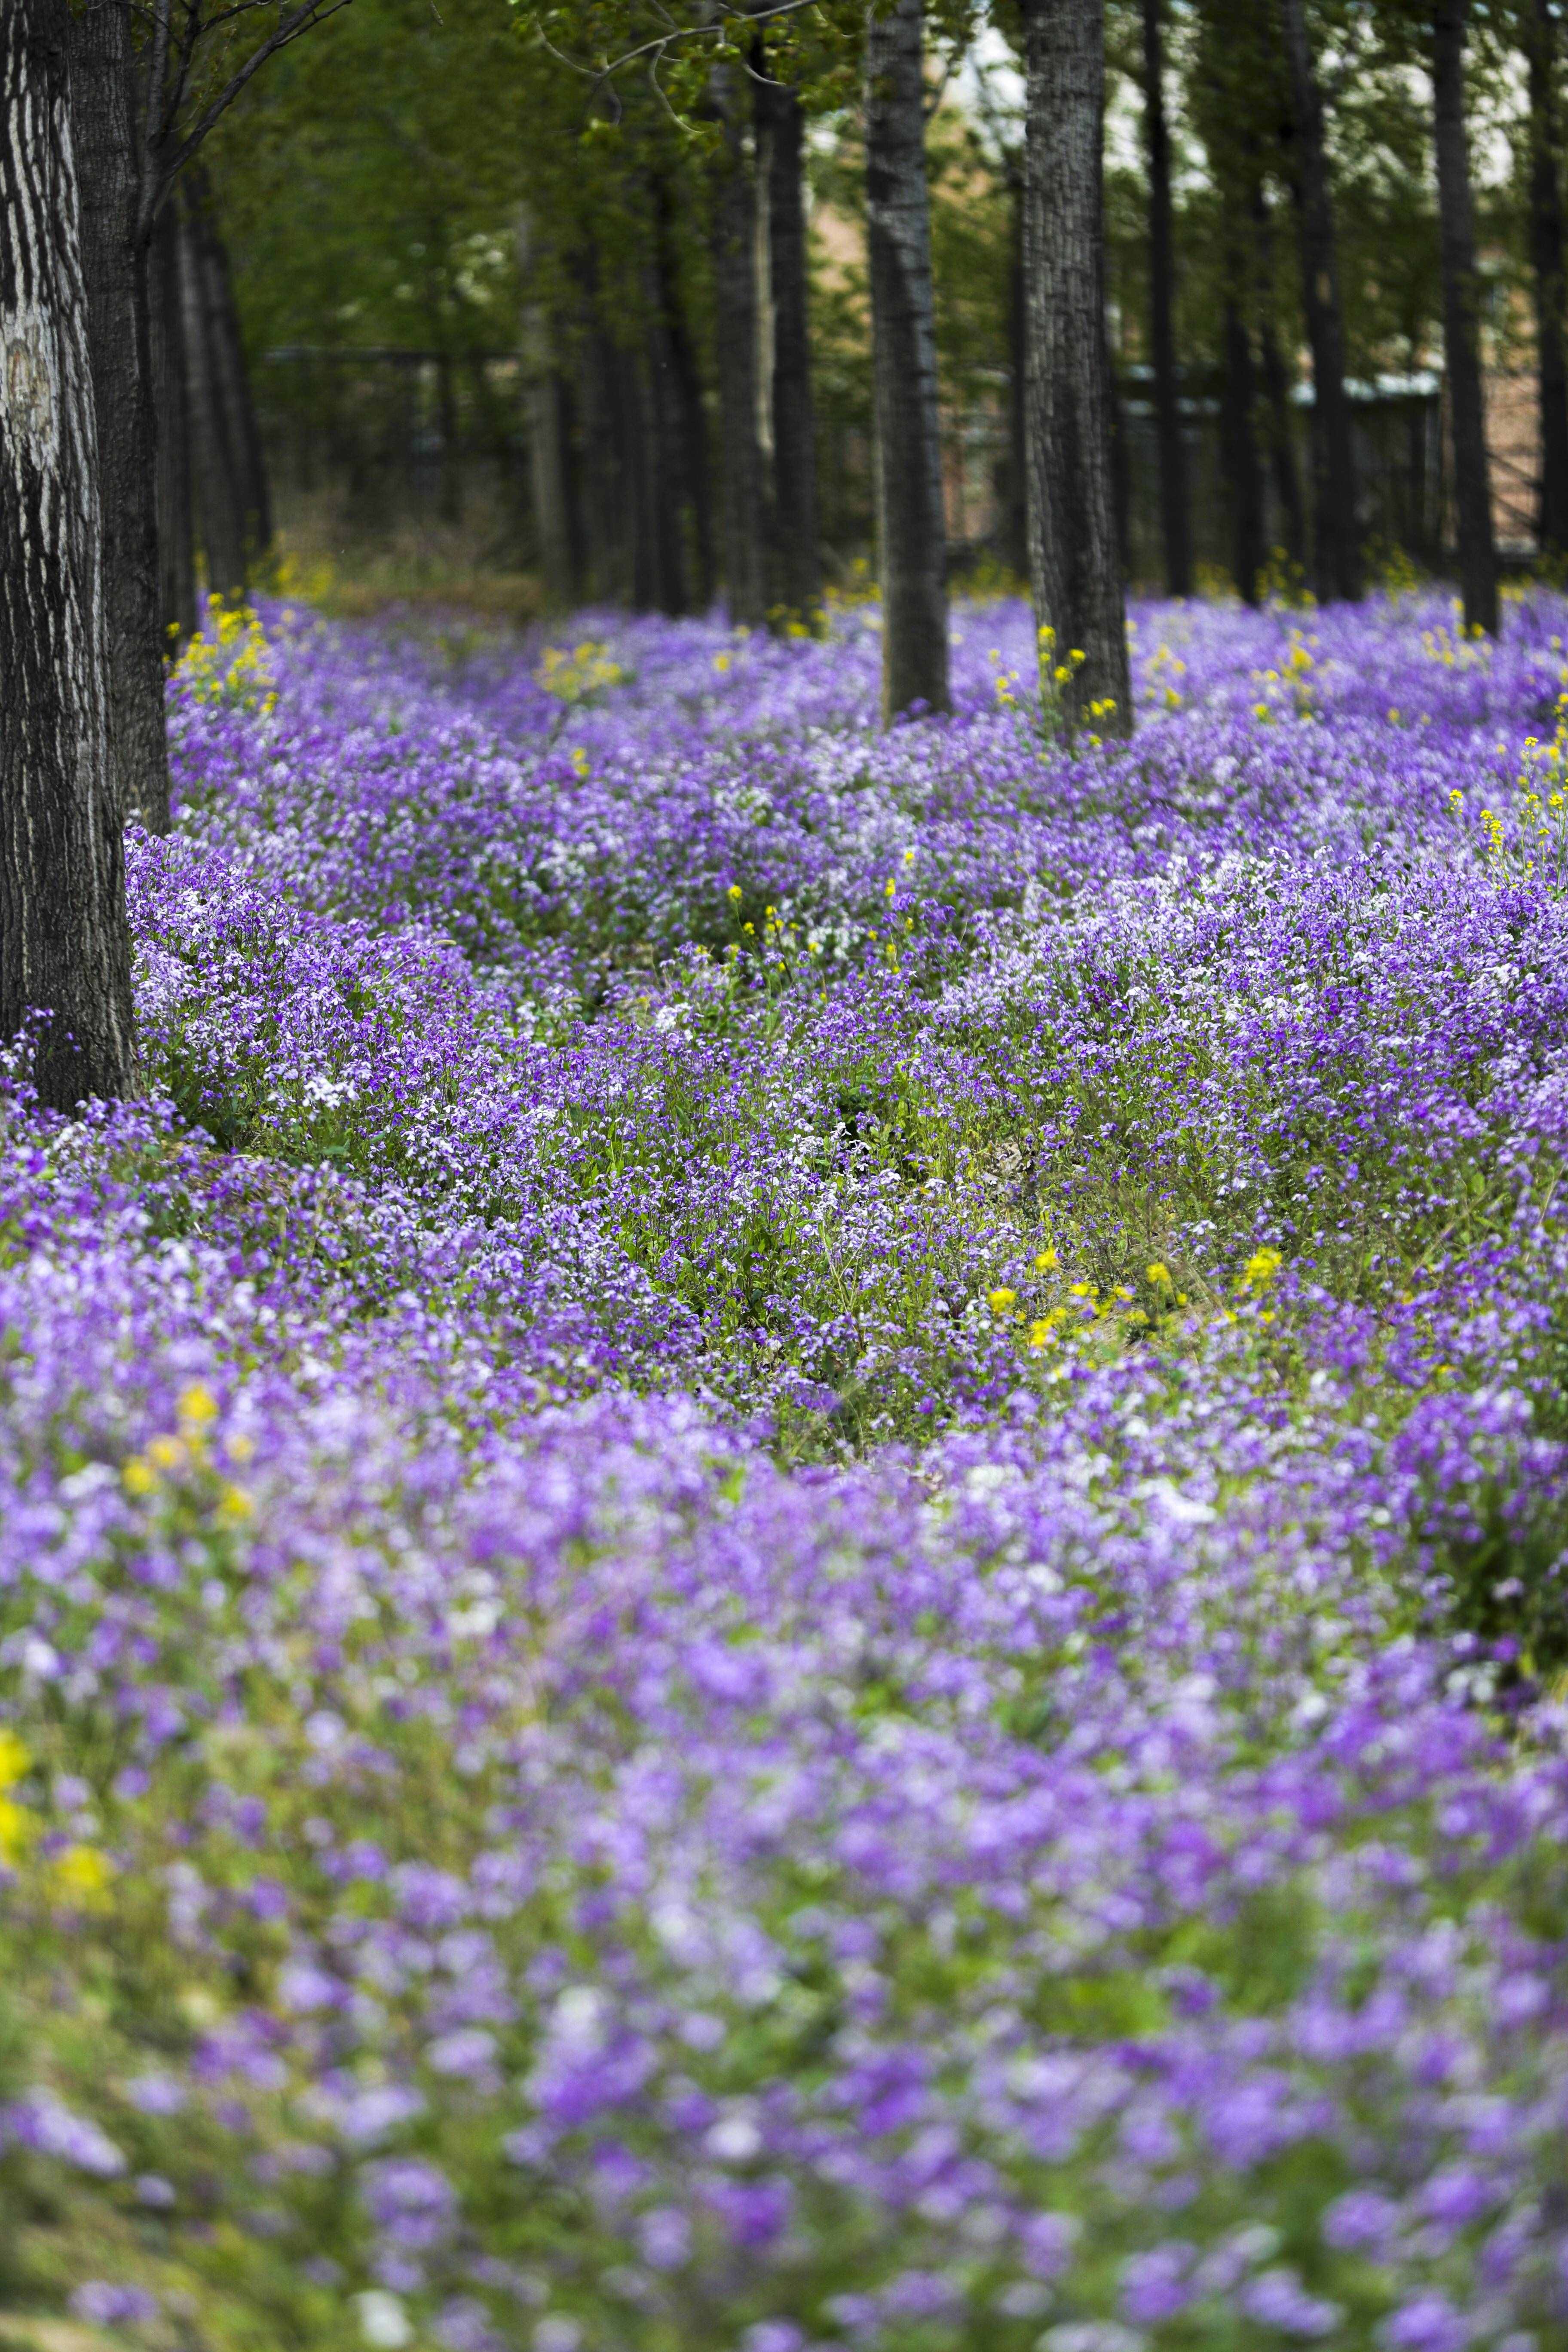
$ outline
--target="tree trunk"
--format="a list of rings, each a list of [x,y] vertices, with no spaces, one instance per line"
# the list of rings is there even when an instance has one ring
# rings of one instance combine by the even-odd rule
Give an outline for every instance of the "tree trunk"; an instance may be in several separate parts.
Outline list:
[[[437,489],[437,512],[442,521],[454,526],[461,522],[463,507],[461,461],[454,363],[450,351],[443,348],[436,354],[437,428],[440,447]]]
[[[588,593],[595,601],[626,602],[631,591],[630,563],[635,487],[630,476],[624,392],[619,356],[605,331],[595,324],[584,338],[582,399],[585,533],[588,551]]]
[[[647,444],[646,463],[652,533],[654,599],[658,610],[673,616],[689,610],[685,520],[685,468],[679,380],[664,302],[664,289],[657,268],[648,268],[643,285],[649,322],[645,340]]]
[[[660,505],[657,481],[658,445],[648,371],[637,352],[617,348],[615,356],[619,383],[619,411],[623,427],[623,476],[628,495],[630,604],[636,612],[656,612],[664,609],[667,592],[660,528]]]
[[[1260,597],[1259,576],[1264,562],[1263,487],[1255,431],[1255,380],[1251,340],[1238,302],[1233,298],[1226,300],[1225,310],[1225,363],[1221,425],[1232,534],[1233,569],[1237,591],[1246,603],[1256,606]]]
[[[137,813],[151,831],[167,832],[170,820],[157,541],[155,429],[151,383],[145,253],[136,236],[139,181],[129,16],[122,0],[100,0],[70,17],[72,135],[81,205],[81,260],[87,301],[98,450],[110,696],[109,718],[111,757],[121,811]]]
[[[1479,306],[1463,81],[1468,0],[1436,0],[1434,11],[1434,131],[1437,177],[1445,352],[1450,404],[1460,580],[1466,626],[1496,635],[1499,619],[1497,566],[1492,528],[1479,342]]]
[[[699,612],[707,612],[713,599],[715,568],[707,430],[700,371],[682,301],[671,197],[663,181],[658,187],[658,282],[671,373],[674,448],[683,502],[689,514],[690,604]]]
[[[520,353],[524,378],[529,450],[529,477],[546,602],[560,609],[571,609],[582,593],[572,473],[568,383],[557,363],[556,337],[549,310],[543,302],[533,298],[525,302],[521,320]],[[517,253],[520,274],[527,283],[533,260],[533,224],[526,206],[518,219]]]
[[[1112,403],[1106,331],[1102,163],[1104,43],[1102,0],[1025,0],[1026,182],[1026,237],[1029,537],[1033,586],[1047,700],[1059,688],[1058,709],[1068,734],[1085,720],[1100,734],[1130,734],[1132,721],[1123,583],[1116,531]]]
[[[1303,0],[1281,0],[1291,97],[1294,192],[1298,218],[1305,317],[1312,358],[1314,394],[1311,438],[1313,464],[1313,560],[1316,592],[1321,601],[1360,598],[1362,587],[1356,478],[1350,405],[1345,385],[1342,319],[1338,280],[1335,231],[1323,130],[1321,100],[1308,39]]]
[[[1531,0],[1527,36],[1530,118],[1530,237],[1538,342],[1538,369],[1542,450],[1539,532],[1542,551],[1560,556],[1568,553],[1568,364],[1564,350],[1564,233],[1560,174],[1562,160],[1555,80],[1557,26],[1548,0]]]
[[[267,551],[271,537],[269,494],[225,243],[217,226],[209,182],[201,165],[187,167],[185,189],[195,258],[196,295],[203,319],[205,384],[212,409],[211,430],[215,452],[228,485],[226,494],[236,515],[241,557],[240,586],[232,593],[241,593]],[[437,362],[442,399],[442,497],[452,475],[447,434],[455,441],[450,361]]]
[[[187,384],[181,281],[180,231],[174,202],[166,200],[155,218],[148,263],[151,373],[157,428],[155,491],[159,565],[160,644],[168,657],[176,657],[196,628]]]
[[[877,530],[882,599],[882,705],[885,722],[917,706],[943,713],[950,708],[946,544],[928,194],[925,167],[921,0],[897,0],[887,13],[871,15],[868,30],[866,120],[868,254],[872,327]]]
[[[1164,100],[1163,46],[1163,0],[1142,0],[1144,72],[1144,122],[1149,186],[1150,321],[1163,549],[1167,593],[1183,598],[1192,593],[1192,560],[1186,461],[1173,335],[1174,275],[1170,148]]]
[[[548,602],[558,609],[570,609],[579,595],[572,536],[564,407],[567,388],[558,372],[549,362],[547,330],[535,335],[530,355],[533,372],[528,391],[531,478],[544,590]]]
[[[8,1041],[37,1013],[45,1014],[33,1070],[42,1102],[68,1112],[83,1097],[123,1095],[132,1072],[132,1017],[121,813],[110,759],[106,635],[93,389],[68,95],[69,18],[66,0],[11,0],[0,12],[0,1040]]]
[[[227,247],[219,230],[204,174],[202,216],[208,299],[219,378],[238,479],[248,572],[264,561],[271,546],[273,531],[268,478],[241,331]],[[454,412],[452,446],[456,452],[457,437]]]
[[[1029,562],[1027,524],[1026,332],[1024,258],[1025,187],[1021,163],[1009,163],[1008,344],[1009,361],[1008,436],[1004,499],[1002,504],[1003,562],[1020,582],[1026,580]]]
[[[816,431],[810,369],[807,247],[803,171],[803,118],[798,96],[792,88],[766,78],[765,63],[753,90],[760,151],[766,152],[765,210],[771,301],[771,410],[773,432],[773,541],[778,601],[793,614],[810,614],[821,604],[822,581],[817,539]]]
[[[754,185],[742,144],[737,100],[727,68],[719,68],[711,78],[714,105],[724,130],[724,152],[715,167],[712,231],[722,496],[722,568],[729,616],[734,625],[759,626],[766,617],[766,551],[763,523],[763,475],[758,437],[757,336]]]
[[[206,589],[228,599],[243,599],[247,583],[244,514],[236,463],[216,364],[197,207],[188,181],[180,220],[180,278],[196,535],[204,556]]]
[[[1251,204],[1256,251],[1259,355],[1267,417],[1268,450],[1283,533],[1285,551],[1294,564],[1303,564],[1306,549],[1305,521],[1291,413],[1290,379],[1276,331],[1275,257],[1269,211],[1260,182],[1255,184]]]

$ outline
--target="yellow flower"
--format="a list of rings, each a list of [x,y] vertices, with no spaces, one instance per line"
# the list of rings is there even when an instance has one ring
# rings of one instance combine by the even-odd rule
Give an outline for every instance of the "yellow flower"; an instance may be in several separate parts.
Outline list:
[[[1034,1262],[1036,1270],[1043,1274],[1056,1270],[1058,1263],[1058,1254],[1054,1247],[1047,1247],[1037,1255]]]
[[[19,1860],[33,1838],[37,1825],[35,1817],[9,1798],[0,1796],[0,1866],[10,1866]]]
[[[1237,1284],[1237,1293],[1266,1292],[1274,1280],[1283,1261],[1280,1253],[1266,1246],[1253,1255],[1246,1264]]]
[[[1037,1318],[1031,1324],[1029,1332],[1028,1344],[1031,1349],[1041,1350],[1049,1343],[1053,1327],[1049,1318]]]
[[[19,1737],[7,1728],[0,1727],[0,1791],[7,1790],[25,1776],[31,1763],[30,1752]]]
[[[158,1473],[146,1459],[141,1456],[132,1456],[122,1465],[121,1477],[127,1491],[136,1496],[146,1496],[155,1492],[159,1484]]]
[[[731,905],[739,906],[743,895],[741,886],[732,883],[728,888],[726,895]]]
[[[195,1382],[186,1387],[178,1400],[177,1413],[180,1423],[203,1430],[216,1418],[218,1408],[210,1392],[203,1383]]]
[[[250,1496],[237,1486],[231,1484],[225,1486],[220,1499],[219,1509],[220,1517],[236,1522],[242,1521],[251,1516],[253,1505]]]
[[[145,1450],[146,1458],[159,1469],[167,1470],[176,1466],[184,1460],[185,1449],[180,1438],[171,1435],[161,1435],[152,1440]]]
[[[1016,1294],[1011,1287],[1000,1286],[991,1290],[987,1295],[987,1303],[994,1313],[1003,1314],[1016,1303]]]
[[[51,1874],[57,1891],[68,1901],[87,1908],[98,1905],[113,1876],[113,1865],[109,1857],[91,1846],[78,1843],[66,1847],[52,1862]]]
[[[1146,1277],[1151,1283],[1169,1286],[1171,1278],[1168,1269],[1163,1262],[1153,1260],[1146,1267]]]

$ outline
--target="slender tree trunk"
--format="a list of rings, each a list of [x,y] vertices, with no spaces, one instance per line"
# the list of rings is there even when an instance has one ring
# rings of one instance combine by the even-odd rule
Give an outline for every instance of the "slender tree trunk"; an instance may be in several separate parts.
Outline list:
[[[650,267],[643,285],[649,322],[645,341],[647,399],[647,475],[653,534],[654,593],[657,609],[674,616],[689,610],[685,520],[685,465],[679,377],[664,302],[664,289],[658,270]]]
[[[241,331],[227,247],[220,232],[203,174],[202,231],[205,260],[207,296],[218,374],[239,486],[248,567],[252,569],[265,559],[271,546],[273,530],[268,478]],[[458,436],[453,411],[452,448],[456,452]],[[447,396],[450,401],[450,364],[448,361]]]
[[[585,532],[588,549],[588,591],[595,601],[630,601],[635,489],[628,461],[629,436],[619,355],[604,328],[594,324],[584,339],[582,393]]]
[[[1061,715],[1068,731],[1087,721],[1098,734],[1130,734],[1132,721],[1123,583],[1116,531],[1112,404],[1106,330],[1102,165],[1104,42],[1102,0],[1025,0],[1026,178],[1026,247],[1029,527],[1032,582],[1042,646],[1042,686],[1059,679]]]
[[[1321,96],[1308,37],[1303,0],[1281,0],[1291,99],[1294,188],[1300,239],[1304,309],[1313,366],[1313,558],[1316,592],[1321,601],[1359,598],[1363,591],[1356,477],[1350,403],[1346,390],[1335,231]]]
[[[175,205],[171,198],[160,209],[154,223],[148,264],[151,372],[157,427],[155,491],[159,565],[160,642],[167,656],[176,656],[196,628],[187,383],[181,280],[180,232]]]
[[[66,0],[11,0],[0,12],[0,1041],[12,1039],[35,1013],[47,1014],[37,1048],[34,1080],[46,1105],[68,1111],[86,1095],[121,1096],[132,1073],[132,1017],[121,813],[110,759],[107,646],[93,390],[68,91],[69,18]]]
[[[1459,568],[1466,625],[1496,635],[1499,620],[1497,566],[1492,528],[1479,340],[1479,301],[1463,85],[1468,0],[1436,0],[1434,11],[1434,129],[1437,179],[1445,345],[1453,441]]]
[[[1568,552],[1568,366],[1564,348],[1564,236],[1561,178],[1561,137],[1555,82],[1557,25],[1548,0],[1531,0],[1527,34],[1530,120],[1530,236],[1537,333],[1542,454],[1539,535],[1542,551],[1561,556]]]
[[[578,592],[572,541],[564,413],[565,386],[558,372],[549,364],[547,345],[541,340],[531,353],[535,370],[528,392],[531,478],[543,583],[548,601],[556,608],[568,609],[576,600]]]
[[[1257,268],[1259,358],[1268,425],[1268,450],[1287,556],[1297,565],[1304,562],[1306,544],[1305,521],[1291,413],[1290,378],[1275,329],[1276,304],[1274,248],[1268,207],[1260,184],[1255,184],[1251,205]]]
[[[230,598],[244,597],[247,582],[244,517],[235,459],[213,353],[210,313],[206,299],[199,222],[192,203],[183,205],[180,224],[180,273],[195,509],[208,591]]]
[[[1268,448],[1276,499],[1280,516],[1285,552],[1295,565],[1304,564],[1306,551],[1305,515],[1291,414],[1289,374],[1271,322],[1265,318],[1259,331],[1259,355],[1268,427]]]
[[[620,383],[620,411],[624,426],[625,474],[629,493],[627,503],[630,524],[629,569],[632,609],[641,612],[660,611],[665,593],[659,524],[659,507],[655,479],[657,442],[651,412],[651,392],[647,372],[637,353],[618,349],[616,355]]]
[[[671,371],[673,449],[681,487],[682,501],[689,515],[690,604],[697,611],[707,612],[714,595],[715,568],[707,428],[700,372],[682,299],[669,191],[661,182],[658,192],[658,292]]]
[[[803,116],[797,93],[790,87],[763,77],[753,87],[760,148],[766,152],[766,220],[771,302],[771,389],[773,541],[779,601],[793,614],[811,614],[821,604],[822,581],[817,535],[816,428],[810,372],[809,292],[803,160]]]
[[[453,526],[461,522],[463,507],[463,490],[454,362],[451,352],[443,347],[436,355],[437,428],[440,445],[437,509],[441,520]]]
[[[1174,269],[1170,146],[1164,99],[1163,45],[1163,0],[1142,0],[1144,72],[1144,124],[1149,186],[1150,321],[1166,590],[1173,596],[1188,596],[1192,590],[1192,562],[1187,472],[1173,334]]]
[[[724,152],[715,168],[712,229],[722,497],[722,568],[728,612],[732,625],[762,625],[766,614],[766,551],[763,521],[763,475],[758,437],[757,345],[754,185],[742,143],[738,101],[726,68],[712,75],[713,103],[724,131]]]
[[[1005,495],[1003,504],[1004,562],[1018,580],[1026,580],[1028,572],[1026,285],[1024,265],[1025,178],[1020,163],[1009,166],[1010,231],[1008,299],[1009,388]]]
[[[124,0],[99,0],[70,17],[72,132],[81,203],[81,253],[95,401],[110,688],[110,739],[121,807],[137,813],[151,831],[167,832],[170,819],[157,545],[155,430],[151,384],[145,254],[136,236],[139,153],[132,110],[131,28]]]
[[[520,353],[525,383],[530,481],[546,602],[558,608],[570,609],[581,594],[573,515],[567,383],[556,362],[555,337],[550,314],[542,301],[531,299],[524,305],[521,320]],[[517,251],[520,274],[528,280],[533,256],[533,224],[525,206],[518,219]]]
[[[1255,430],[1255,376],[1250,336],[1238,302],[1231,297],[1225,308],[1225,366],[1221,424],[1232,535],[1233,570],[1238,593],[1247,604],[1256,605],[1260,599],[1259,576],[1264,562],[1263,486]]]
[[[231,512],[216,525],[226,565],[234,562],[224,543],[231,530],[237,536],[240,562],[229,593],[242,593],[271,541],[269,496],[225,244],[217,226],[209,180],[200,164],[191,164],[184,176],[193,273],[192,299],[201,321],[201,376],[209,414],[205,433],[222,478],[221,497]],[[451,376],[449,360],[437,363],[441,377],[443,446],[443,495],[450,474],[445,434],[450,424]],[[202,419],[197,417],[199,453]]]
[[[950,708],[946,541],[924,133],[921,0],[898,0],[887,13],[871,15],[868,29],[866,119],[868,248],[872,328],[877,528],[882,598],[882,705],[885,722],[915,707],[943,713]]]

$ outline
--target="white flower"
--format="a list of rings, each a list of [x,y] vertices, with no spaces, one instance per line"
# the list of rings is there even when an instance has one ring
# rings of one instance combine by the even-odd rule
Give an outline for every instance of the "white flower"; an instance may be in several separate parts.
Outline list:
[[[363,2340],[376,2352],[400,2352],[412,2340],[413,2329],[401,2300],[395,2294],[373,2288],[353,2296]]]

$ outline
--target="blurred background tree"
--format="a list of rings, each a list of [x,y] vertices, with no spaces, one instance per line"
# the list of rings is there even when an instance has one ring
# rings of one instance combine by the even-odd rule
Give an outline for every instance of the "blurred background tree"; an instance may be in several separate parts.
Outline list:
[[[211,141],[212,216],[226,246],[283,546],[300,562],[332,562],[342,597],[468,592],[511,611],[595,597],[679,612],[726,593],[743,618],[804,611],[818,577],[845,589],[875,564],[861,11],[826,5],[765,19],[749,37],[678,42],[602,79],[589,70],[658,37],[661,20],[636,4],[539,9],[479,0],[362,0],[276,66]],[[1171,213],[1164,236],[1179,462],[1197,576],[1255,595],[1294,581],[1343,593],[1366,558],[1437,569],[1456,559],[1458,511],[1435,163],[1431,0],[1109,0],[1106,142],[1107,336],[1115,376],[1121,531],[1129,579],[1152,588],[1171,578],[1161,460],[1147,89],[1151,17],[1161,45]],[[1024,567],[1021,415],[1021,23],[1006,5],[927,17],[927,151],[948,563],[956,579],[1018,576]],[[1487,418],[1488,509],[1505,562],[1529,561],[1568,538],[1568,442],[1560,347],[1540,325],[1561,318],[1563,31],[1556,0],[1479,0],[1468,13],[1463,70],[1473,177],[1478,321]],[[774,373],[773,327],[769,233],[776,190],[767,97],[779,90],[795,110],[809,263],[810,558],[783,549],[803,490],[778,491]],[[1319,377],[1304,247],[1328,221],[1346,430],[1336,459]],[[1302,35],[1322,121],[1317,229],[1311,212],[1292,27]],[[755,572],[725,532],[726,485],[754,478]],[[1553,384],[1542,419],[1536,352]]]

